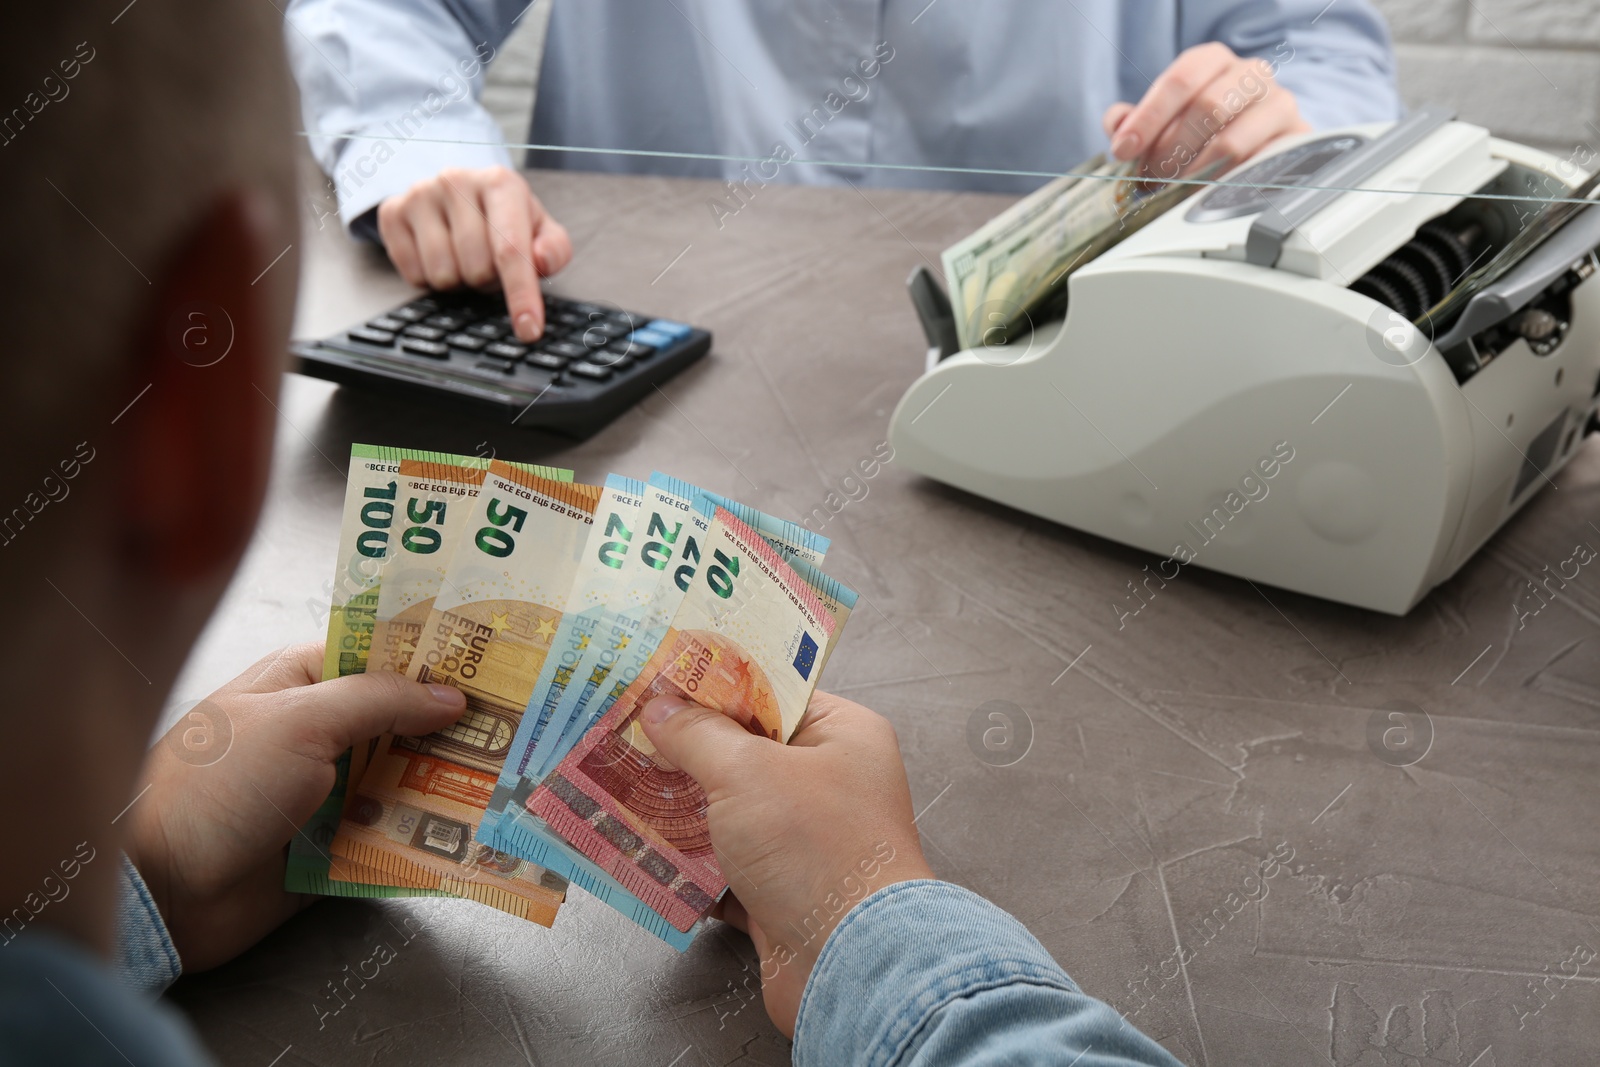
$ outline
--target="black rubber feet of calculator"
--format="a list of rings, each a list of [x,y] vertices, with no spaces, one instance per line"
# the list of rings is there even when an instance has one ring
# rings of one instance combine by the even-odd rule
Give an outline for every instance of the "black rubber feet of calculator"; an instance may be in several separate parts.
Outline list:
[[[546,295],[546,331],[531,345],[516,340],[500,295],[460,291],[424,296],[330,337],[291,345],[299,372],[349,385],[411,396],[475,410],[502,421],[583,437],[595,432],[665,380],[710,350],[711,334],[679,322]]]

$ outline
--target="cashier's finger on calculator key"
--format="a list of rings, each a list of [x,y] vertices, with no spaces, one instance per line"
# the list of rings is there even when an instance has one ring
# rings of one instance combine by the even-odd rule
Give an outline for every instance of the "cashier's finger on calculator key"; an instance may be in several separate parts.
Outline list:
[[[545,316],[538,271],[532,253],[536,222],[533,202],[524,183],[518,177],[517,186],[491,186],[484,197],[488,229],[487,238],[506,301],[507,311],[519,340],[532,341],[543,333]]]

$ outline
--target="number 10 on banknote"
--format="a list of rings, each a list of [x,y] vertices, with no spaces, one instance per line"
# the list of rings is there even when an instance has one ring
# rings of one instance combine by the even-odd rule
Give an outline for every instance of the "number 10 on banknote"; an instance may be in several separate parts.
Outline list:
[[[669,630],[647,666],[526,803],[531,811],[679,930],[688,930],[728,887],[712,851],[706,819],[707,797],[696,782],[659,756],[637,721],[644,706],[657,695],[678,697],[727,714],[753,733],[786,743],[805,712],[818,672],[820,652],[828,645],[836,623],[814,592],[762,537],[726,509],[715,507],[699,571],[675,614]]]

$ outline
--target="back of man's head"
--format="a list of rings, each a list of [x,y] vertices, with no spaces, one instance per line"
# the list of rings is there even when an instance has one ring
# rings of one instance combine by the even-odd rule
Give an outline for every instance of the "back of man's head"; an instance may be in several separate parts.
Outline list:
[[[78,841],[101,840],[134,793],[141,757],[163,700],[250,537],[265,483],[296,271],[293,186],[295,156],[279,14],[264,0],[110,0],[16,5],[0,37],[0,275],[6,313],[0,321],[0,576],[10,599],[0,618],[0,650],[9,698],[0,707],[10,769],[0,781],[0,805],[30,811],[30,833],[15,842],[0,877],[0,897],[18,901]],[[112,882],[96,870],[40,919],[91,946],[109,942]]]
[[[6,306],[0,393],[6,399],[5,461],[0,468],[0,551],[15,551],[25,531],[13,513],[53,473],[81,440],[100,452],[116,433],[110,421],[137,393],[139,341],[175,252],[226,189],[250,183],[292,198],[293,160],[289,95],[281,50],[281,19],[272,3],[217,0],[106,0],[94,3],[29,4],[9,11],[0,50],[0,210],[6,219],[0,249],[0,278]]]
[[[14,696],[0,712],[19,770],[6,781],[7,791],[53,789],[72,798],[50,800],[52,821],[71,828],[122,805],[159,705],[249,538],[263,493],[296,271],[294,189],[295,147],[280,14],[264,0],[106,0],[92,3],[35,3],[10,9],[0,45],[0,274],[6,312],[0,323],[0,390],[4,426],[0,468],[0,576],[13,600],[0,617],[0,649]],[[66,765],[51,767],[51,721],[58,737],[89,738]]]

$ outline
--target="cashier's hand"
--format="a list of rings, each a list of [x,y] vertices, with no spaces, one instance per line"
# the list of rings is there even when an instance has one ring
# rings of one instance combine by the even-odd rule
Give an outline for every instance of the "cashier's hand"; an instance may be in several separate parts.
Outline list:
[[[231,959],[312,900],[283,890],[287,844],[335,785],[335,761],[347,748],[386,732],[420,736],[450,724],[464,711],[464,697],[453,687],[424,685],[385,671],[320,682],[324,647],[319,643],[288,648],[262,660],[190,711],[151,749],[144,768],[150,789],[128,809],[132,825],[125,848],[147,884],[175,943],[185,971],[203,970]]]
[[[566,229],[547,213],[522,176],[504,166],[473,170],[447,169],[380,203],[377,215],[380,237],[401,276],[414,285],[446,290],[464,285],[480,289],[503,289],[516,335],[525,342],[541,336],[545,322],[539,279],[559,272],[572,258],[572,245]]]
[[[1309,131],[1310,127],[1301,117],[1293,94],[1275,82],[1270,61],[1260,58],[1241,58],[1223,44],[1212,42],[1189,48],[1157,77],[1137,105],[1119,101],[1106,111],[1102,120],[1114,157],[1125,160],[1143,157],[1146,174],[1162,179],[1197,173],[1220,159],[1240,164],[1278,136]]]
[[[749,933],[758,951],[765,1007],[778,1029],[792,1037],[801,996],[826,936],[855,904],[885,885],[932,876],[921,851],[906,776],[893,727],[879,715],[847,700],[818,692],[788,746],[748,732],[728,716],[669,697],[656,698],[643,710],[643,729],[660,754],[696,779],[707,793],[710,836],[719,863],[733,890],[721,903],[719,917]]]

